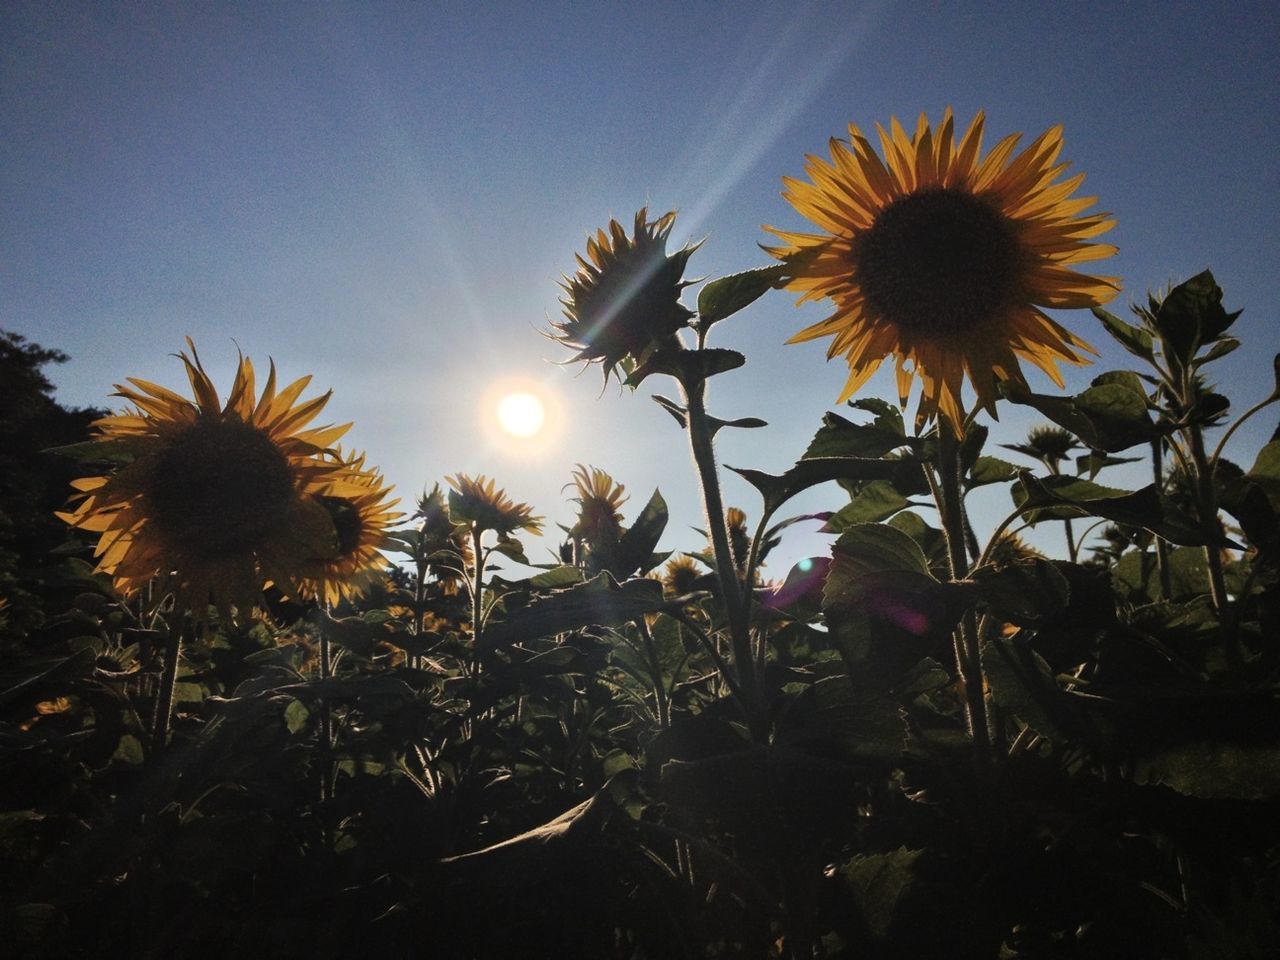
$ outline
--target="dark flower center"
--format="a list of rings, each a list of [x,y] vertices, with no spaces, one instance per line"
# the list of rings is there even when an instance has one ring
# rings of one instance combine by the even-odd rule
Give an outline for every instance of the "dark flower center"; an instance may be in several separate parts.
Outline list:
[[[262,430],[237,420],[200,422],[178,435],[158,454],[145,497],[150,516],[158,531],[186,551],[217,559],[252,551],[281,526],[294,496],[293,472],[286,456]]]
[[[855,252],[858,281],[871,310],[908,332],[924,335],[970,334],[1018,300],[1024,270],[1024,251],[1011,222],[985,200],[965,191],[935,187],[904,196],[886,206],[858,242]]]
[[[338,497],[320,496],[318,500],[328,513],[336,531],[339,557],[346,557],[354,554],[360,545],[363,525],[358,507],[350,500]]]

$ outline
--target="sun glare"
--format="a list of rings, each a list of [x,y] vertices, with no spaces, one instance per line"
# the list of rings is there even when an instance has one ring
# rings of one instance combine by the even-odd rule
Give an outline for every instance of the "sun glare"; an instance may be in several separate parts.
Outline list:
[[[541,399],[532,393],[520,391],[507,394],[498,402],[497,413],[498,420],[502,429],[512,436],[526,438],[536,435],[542,428],[545,421],[545,410]]]

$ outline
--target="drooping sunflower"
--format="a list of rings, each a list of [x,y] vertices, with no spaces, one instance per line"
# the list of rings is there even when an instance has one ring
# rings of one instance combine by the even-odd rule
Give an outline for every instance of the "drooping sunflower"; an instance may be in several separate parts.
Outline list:
[[[67,523],[100,534],[95,553],[99,571],[110,574],[118,591],[130,596],[154,579],[163,591],[174,593],[176,606],[203,619],[211,602],[225,613],[247,612],[259,603],[265,581],[289,584],[308,562],[335,555],[338,545],[334,523],[317,497],[344,480],[349,468],[325,454],[351,424],[304,429],[324,408],[330,393],[299,403],[310,376],[277,390],[274,362],[260,397],[255,390],[255,372],[249,358],[240,357],[231,391],[224,405],[188,337],[191,354],[180,353],[194,396],[192,401],[167,388],[133,377],[115,393],[134,407],[93,423],[95,451],[126,464],[111,474],[80,479],[71,484],[79,493],[70,510],[57,515]]]
[[[605,380],[627,358],[638,362],[648,350],[687,326],[694,314],[680,303],[681,290],[690,282],[682,279],[687,262],[698,245],[687,245],[669,256],[665,247],[677,214],[673,211],[649,222],[646,207],[636,212],[632,237],[616,219],[587,241],[587,256],[575,255],[579,268],[573,276],[562,277],[564,322],[553,322],[551,337],[579,352],[573,359],[602,364]]]
[[[345,468],[343,475],[316,497],[331,519],[337,536],[336,551],[331,556],[317,558],[303,568],[297,587],[297,593],[334,605],[378,581],[386,571],[387,561],[381,552],[394,546],[388,529],[404,515],[393,509],[400,500],[386,501],[392,491],[378,470],[366,467],[364,453],[347,459],[338,448],[331,456]]]
[[[1063,128],[1052,127],[1014,158],[1019,133],[1006,137],[981,157],[984,116],[980,111],[957,144],[950,109],[935,130],[923,114],[910,137],[895,118],[888,132],[877,125],[884,160],[853,123],[849,142],[831,140],[831,161],[809,156],[806,171],[812,183],[784,177],[784,198],[825,233],[794,233],[765,227],[785,242],[765,249],[791,267],[789,289],[804,291],[799,303],[829,297],[837,308],[830,317],[799,332],[788,343],[833,336],[828,356],[844,355],[851,372],[838,402],[853,396],[890,354],[895,357],[899,398],[904,407],[915,375],[923,382],[916,423],[924,424],[939,415],[959,430],[964,417],[961,394],[966,373],[981,406],[993,414],[1000,380],[1024,384],[1019,357],[1037,366],[1062,386],[1057,363],[1083,364],[1092,347],[1050,319],[1041,308],[1087,308],[1110,301],[1118,291],[1118,279],[1080,274],[1070,266],[1107,257],[1117,248],[1091,241],[1115,224],[1106,214],[1081,215],[1097,198],[1072,198],[1084,174],[1058,180],[1069,164],[1059,163]]]
[[[496,488],[495,481],[482,475],[473,478],[464,474],[444,478],[452,488],[449,497],[449,514],[453,523],[465,523],[475,535],[491,530],[504,537],[509,536],[517,530],[523,529],[535,534],[540,533],[543,518],[532,515],[532,506],[514,502],[504,491]]]

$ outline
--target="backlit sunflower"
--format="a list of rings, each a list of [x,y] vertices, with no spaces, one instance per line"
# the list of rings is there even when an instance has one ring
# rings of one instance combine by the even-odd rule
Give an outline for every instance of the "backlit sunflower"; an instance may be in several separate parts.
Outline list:
[[[334,605],[378,581],[386,570],[387,562],[380,551],[395,546],[388,529],[404,514],[393,509],[400,500],[385,502],[392,490],[377,469],[365,467],[364,454],[348,459],[338,450],[331,456],[345,467],[344,476],[316,497],[331,519],[337,536],[337,549],[333,555],[315,560],[303,568],[297,592]]]
[[[450,518],[453,522],[466,524],[474,535],[492,530],[505,537],[521,529],[537,534],[541,532],[542,517],[533,516],[530,505],[515,502],[503,491],[496,488],[495,482],[481,474],[474,478],[464,474],[444,478],[452,488],[448,497]]]
[[[705,575],[700,566],[689,556],[681,554],[669,560],[665,566],[660,578],[666,594],[674,596],[684,596],[698,589],[697,584]]]
[[[798,333],[789,344],[831,335],[830,357],[843,355],[852,371],[839,399],[843,403],[868,380],[888,354],[895,357],[899,398],[904,407],[914,377],[919,374],[923,387],[916,423],[922,424],[939,415],[959,430],[963,417],[961,390],[967,373],[981,406],[994,414],[998,382],[1008,380],[1025,385],[1018,358],[1029,360],[1062,386],[1056,363],[1084,364],[1091,347],[1045,315],[1040,308],[1090,307],[1109,301],[1119,291],[1116,278],[1081,275],[1069,266],[1113,255],[1115,247],[1090,241],[1115,225],[1105,214],[1080,215],[1096,198],[1071,198],[1084,174],[1058,181],[1068,165],[1059,162],[1062,127],[1052,127],[1014,158],[1019,134],[1006,137],[982,158],[983,113],[979,112],[957,144],[949,108],[935,130],[923,114],[912,137],[894,119],[888,132],[877,126],[884,160],[856,126],[850,125],[850,142],[831,140],[832,162],[809,156],[806,171],[812,183],[784,177],[786,199],[825,233],[792,233],[765,227],[785,242],[765,249],[791,267],[790,289],[804,291],[799,303],[829,297],[837,308],[830,317]]]
[[[579,351],[573,360],[602,363],[605,379],[625,358],[638,362],[649,349],[683,329],[695,314],[680,303],[681,290],[690,282],[682,280],[684,268],[698,245],[687,245],[668,257],[665,246],[676,217],[674,210],[653,221],[647,221],[647,208],[636,212],[632,237],[617,220],[611,220],[607,232],[603,229],[587,241],[587,256],[575,255],[579,268],[573,276],[562,277],[564,323],[552,323],[552,338]]]
[[[624,485],[616,483],[606,471],[594,467],[588,468],[579,464],[573,472],[573,481],[578,495],[572,499],[580,505],[577,521],[568,533],[575,541],[593,544],[618,541],[623,534],[620,507],[627,499]]]
[[[260,397],[256,395],[254,369],[249,359],[241,356],[230,395],[223,405],[189,338],[190,354],[180,353],[195,399],[190,400],[162,386],[129,377],[130,387],[117,385],[117,395],[134,404],[133,409],[94,422],[95,453],[126,463],[115,473],[73,481],[79,501],[59,516],[71,525],[101,534],[95,551],[99,571],[112,575],[117,590],[129,596],[155,578],[162,590],[174,592],[177,607],[203,618],[211,602],[228,615],[233,608],[245,613],[259,603],[265,581],[289,584],[307,562],[337,553],[335,525],[317,497],[348,480],[349,467],[323,454],[350,425],[304,429],[325,406],[330,394],[298,402],[311,378],[306,376],[277,391],[274,363]]]

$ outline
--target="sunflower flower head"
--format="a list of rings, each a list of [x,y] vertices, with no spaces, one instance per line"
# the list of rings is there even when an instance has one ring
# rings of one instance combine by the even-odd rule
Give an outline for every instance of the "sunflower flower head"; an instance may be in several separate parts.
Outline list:
[[[564,321],[552,323],[551,337],[578,351],[573,360],[602,364],[605,381],[621,362],[638,362],[652,347],[670,338],[695,315],[680,303],[680,294],[689,281],[682,280],[687,261],[698,245],[688,245],[668,256],[665,247],[676,217],[674,210],[650,222],[646,207],[635,215],[632,237],[616,219],[587,241],[586,256],[576,255],[579,270],[561,280]]]
[[[174,592],[176,606],[203,619],[211,602],[227,615],[246,612],[259,604],[264,583],[291,584],[306,564],[338,554],[338,531],[319,498],[341,481],[348,468],[325,453],[351,425],[306,428],[327,403],[329,393],[307,401],[298,400],[312,379],[306,376],[278,390],[274,363],[260,395],[256,391],[254,369],[248,357],[240,357],[230,395],[222,403],[189,338],[190,355],[179,353],[195,399],[188,399],[165,387],[133,378],[116,393],[134,407],[93,423],[95,450],[125,464],[113,473],[72,482],[78,493],[68,511],[57,514],[67,523],[100,535],[96,550],[99,571],[111,575],[117,589],[127,597],[155,579],[162,590]]]
[[[1115,224],[1106,214],[1081,215],[1096,199],[1072,197],[1084,174],[1059,180],[1068,165],[1059,161],[1062,127],[1052,127],[1014,157],[1020,135],[1007,136],[982,156],[984,117],[980,111],[958,141],[949,108],[935,129],[922,114],[912,136],[894,118],[889,131],[877,126],[883,159],[856,125],[849,125],[850,141],[831,140],[831,162],[810,156],[806,169],[810,182],[784,177],[784,198],[824,232],[815,235],[767,228],[784,242],[764,249],[787,264],[792,274],[787,288],[802,292],[799,303],[829,298],[836,309],[831,316],[791,337],[790,343],[832,336],[828,357],[843,355],[851,372],[839,399],[843,403],[869,379],[887,356],[894,355],[900,404],[905,405],[916,375],[923,383],[916,425],[941,417],[959,432],[964,419],[961,392],[966,375],[981,406],[994,415],[1001,380],[1026,386],[1018,360],[1028,360],[1062,386],[1058,363],[1083,364],[1092,347],[1050,319],[1041,308],[1093,307],[1111,300],[1119,290],[1117,279],[1077,273],[1073,265],[1108,257],[1116,248],[1092,241]]]
[[[392,490],[377,469],[365,467],[365,456],[344,457],[340,447],[329,456],[344,467],[343,472],[317,499],[330,518],[337,537],[337,550],[326,557],[316,558],[302,570],[297,592],[333,605],[378,583],[385,576],[388,562],[380,551],[394,547],[389,528],[404,515],[393,509],[400,501],[386,501]]]
[[[623,533],[620,507],[627,499],[624,486],[617,482],[604,470],[579,464],[572,475],[577,496],[571,499],[579,505],[578,519],[568,533],[573,540],[586,542],[591,544],[618,541]]]
[[[728,507],[725,513],[726,524],[728,532],[730,548],[735,566],[741,573],[745,571],[750,544],[750,536],[747,529],[747,518],[745,512],[736,507]]]
[[[1070,455],[1072,451],[1080,448],[1080,442],[1069,430],[1053,425],[1040,425],[1030,430],[1024,443],[1001,445],[1008,449],[1014,451],[1041,462],[1051,470],[1056,469],[1059,463]]]
[[[695,561],[689,556],[681,554],[668,561],[664,568],[660,579],[663,584],[665,593],[674,596],[684,596],[698,589],[697,583],[704,573]]]
[[[464,474],[444,478],[452,489],[448,496],[450,518],[455,523],[465,524],[476,534],[491,530],[506,538],[520,529],[536,534],[540,533],[543,518],[532,515],[532,509],[529,505],[515,502],[503,491],[496,488],[495,482],[481,474],[473,478]]]

